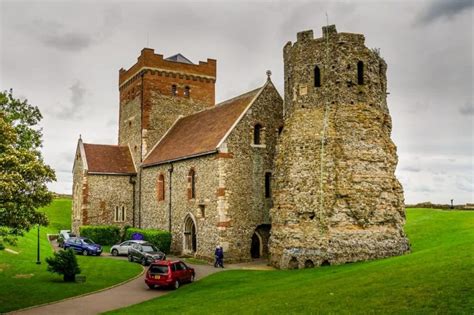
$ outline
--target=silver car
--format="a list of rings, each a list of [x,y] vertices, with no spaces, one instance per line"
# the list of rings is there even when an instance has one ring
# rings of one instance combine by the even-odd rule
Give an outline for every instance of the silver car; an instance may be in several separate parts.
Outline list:
[[[128,255],[129,249],[132,245],[133,244],[142,244],[147,242],[143,240],[128,240],[116,245],[111,246],[110,252],[113,256],[124,255]]]

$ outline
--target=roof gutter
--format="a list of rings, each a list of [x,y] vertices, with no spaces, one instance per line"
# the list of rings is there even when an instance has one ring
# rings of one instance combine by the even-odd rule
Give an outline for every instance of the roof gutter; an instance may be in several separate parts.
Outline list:
[[[141,168],[145,168],[159,165],[164,164],[170,163],[183,160],[190,159],[196,157],[213,154],[218,152],[217,148],[213,150],[204,152],[190,155],[173,159],[166,160],[154,163],[146,164],[147,165],[142,165]]]

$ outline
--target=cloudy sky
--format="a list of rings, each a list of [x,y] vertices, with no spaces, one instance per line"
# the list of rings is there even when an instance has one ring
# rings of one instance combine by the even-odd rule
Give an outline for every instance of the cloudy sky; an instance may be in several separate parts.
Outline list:
[[[266,69],[272,69],[272,78],[281,94],[283,90],[282,46],[289,40],[295,41],[297,31],[312,29],[319,38],[328,13],[329,24],[336,24],[338,31],[366,34],[366,46],[379,48],[388,65],[388,102],[393,120],[393,139],[398,147],[399,161],[397,175],[404,187],[406,203],[426,201],[449,203],[451,198],[457,203],[474,202],[473,22],[474,0],[396,1],[193,1],[42,1],[0,0],[0,90],[14,88],[14,94],[38,106],[43,114],[44,159],[56,170],[58,181],[49,186],[56,192],[70,193],[72,184],[72,163],[78,137],[81,133],[85,142],[115,144],[117,140],[118,96],[118,69],[132,66],[143,47],[147,46],[166,56],[179,52],[195,62],[211,58],[218,59],[217,100],[220,101],[264,84]]]

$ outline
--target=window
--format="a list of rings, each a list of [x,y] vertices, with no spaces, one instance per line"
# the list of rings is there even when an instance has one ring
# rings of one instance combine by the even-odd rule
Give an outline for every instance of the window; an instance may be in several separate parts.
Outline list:
[[[188,86],[186,86],[184,90],[184,96],[186,97],[190,97],[190,87]]]
[[[364,65],[362,61],[359,61],[357,64],[357,75],[358,85],[363,85],[364,83]]]
[[[271,174],[270,172],[266,172],[265,175],[265,198],[270,198],[271,196]]]
[[[119,207],[117,206],[115,206],[114,221],[119,221]]]
[[[188,191],[188,199],[195,199],[196,197],[196,189],[195,185],[196,181],[194,168],[189,171],[188,178],[188,184],[189,182]]]
[[[121,210],[120,216],[121,215],[120,219],[121,219],[120,221],[124,222],[125,220],[125,206],[122,205]]]
[[[254,127],[254,144],[258,145],[261,144],[261,132],[262,126],[260,124],[256,124]]]
[[[278,129],[278,136],[280,136],[283,131],[283,126],[280,126]]]
[[[158,201],[162,201],[165,200],[165,186],[164,175],[162,174],[160,174],[158,178],[157,187],[157,197]]]
[[[177,87],[176,85],[172,85],[171,92],[172,96],[176,96],[177,94]]]
[[[321,76],[319,67],[316,65],[314,69],[314,87],[321,87]]]

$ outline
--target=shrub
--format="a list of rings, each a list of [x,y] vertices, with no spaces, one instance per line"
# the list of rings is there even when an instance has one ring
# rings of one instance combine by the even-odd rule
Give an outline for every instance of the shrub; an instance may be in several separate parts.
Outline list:
[[[168,231],[148,229],[128,228],[125,233],[126,239],[131,239],[133,233],[138,233],[142,234],[145,240],[155,245],[162,251],[167,254],[169,253],[171,244],[171,235]]]
[[[86,237],[91,239],[95,242],[102,245],[113,245],[118,243],[121,239],[120,232],[120,228],[117,226],[97,225],[99,226],[80,226],[80,234],[82,237]]]
[[[47,270],[54,273],[62,274],[64,282],[74,282],[75,280],[76,274],[80,274],[81,271],[78,264],[75,253],[71,248],[67,250],[62,250],[55,252],[53,257],[47,257],[46,260],[48,264]]]

